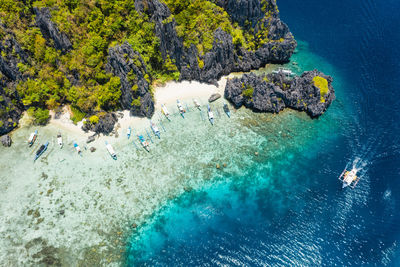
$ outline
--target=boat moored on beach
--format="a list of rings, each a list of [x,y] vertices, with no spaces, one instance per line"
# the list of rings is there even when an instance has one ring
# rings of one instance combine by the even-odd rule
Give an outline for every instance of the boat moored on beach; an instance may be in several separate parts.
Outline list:
[[[28,140],[28,144],[30,148],[35,142],[37,138],[38,131],[36,130],[33,132],[32,132]]]
[[[35,161],[46,151],[49,144],[49,142],[46,142],[43,146],[42,144],[38,150],[37,150],[34,160]]]
[[[212,125],[214,124],[214,116],[212,110],[211,112],[211,108],[209,104],[207,107],[208,111],[208,116],[209,120]]]
[[[148,152],[149,152],[149,142],[145,140],[146,139],[142,136],[144,135],[138,135],[139,142],[140,142],[144,149]]]
[[[117,156],[112,146],[106,141],[105,142],[106,148],[110,155],[114,160],[117,160]]]
[[[272,73],[276,74],[281,73],[287,76],[291,76],[295,75],[290,69],[286,69],[286,68],[279,67],[278,69],[272,71]]]
[[[159,129],[156,124],[151,121],[150,122],[150,126],[154,134],[160,139],[160,133]]]
[[[193,99],[194,105],[197,109],[201,111],[201,107],[199,103],[196,99]]]
[[[129,127],[127,130],[127,138],[130,139],[131,134],[132,130],[130,126]]]
[[[183,107],[180,101],[178,99],[177,101],[177,105],[179,112],[184,119],[184,114],[186,111]]]
[[[227,116],[230,118],[231,114],[228,106],[226,103],[223,105],[223,109]]]
[[[82,156],[82,152],[79,146],[76,142],[73,142],[73,145],[79,155]]]
[[[165,117],[169,120],[170,120],[169,116],[170,116],[169,112],[164,104],[162,104],[161,107],[161,111]]]
[[[357,170],[358,169],[354,168],[349,171],[346,169],[345,168],[339,177],[339,180],[342,181],[342,188],[345,188],[349,186],[352,188],[354,188],[357,184],[360,179],[361,178],[357,177]]]
[[[61,133],[58,133],[57,136],[57,142],[60,148],[60,150],[63,146],[63,142]]]

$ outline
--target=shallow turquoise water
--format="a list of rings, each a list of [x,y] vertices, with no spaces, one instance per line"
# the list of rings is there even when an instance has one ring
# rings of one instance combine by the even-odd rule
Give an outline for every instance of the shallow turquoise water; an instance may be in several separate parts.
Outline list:
[[[338,98],[323,117],[317,120],[312,120],[303,113],[287,110],[278,115],[249,113],[242,109],[233,115],[233,121],[224,122],[224,126],[217,122],[218,131],[210,134],[217,138],[211,143],[203,143],[207,148],[216,147],[205,154],[198,154],[198,159],[214,157],[213,162],[221,164],[227,162],[229,167],[205,173],[194,164],[183,170],[189,178],[202,176],[208,181],[200,183],[191,190],[169,201],[129,238],[127,257],[127,265],[166,265],[183,264],[182,259],[186,258],[185,262],[192,265],[203,264],[207,262],[215,264],[248,264],[252,261],[235,262],[238,258],[229,256],[234,250],[228,239],[246,225],[247,220],[266,228],[277,227],[277,221],[292,220],[290,214],[302,210],[307,204],[307,199],[303,199],[315,185],[315,174],[319,174],[321,180],[335,172],[329,169],[327,164],[333,160],[330,155],[342,138],[339,128],[349,126],[352,119],[345,119],[351,109],[344,106],[343,90],[346,85],[335,72],[332,66],[328,64],[321,58],[309,52],[306,43],[300,41],[297,52],[291,60],[297,63],[285,65],[298,73],[316,68],[334,77],[334,85]],[[324,184],[335,185],[336,180],[327,180]],[[265,262],[269,262],[267,255],[259,255]],[[225,129],[232,129],[233,122],[236,135]],[[289,260],[280,263],[291,264]],[[260,243],[262,239],[252,241]],[[230,134],[232,138],[224,139]],[[219,244],[214,246],[208,242]],[[259,152],[258,157],[253,152]],[[214,232],[216,241],[212,236]]]

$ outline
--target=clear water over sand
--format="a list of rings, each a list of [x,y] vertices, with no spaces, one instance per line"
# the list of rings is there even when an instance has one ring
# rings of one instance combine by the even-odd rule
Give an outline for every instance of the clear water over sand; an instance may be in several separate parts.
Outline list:
[[[223,98],[212,104],[216,120],[213,127],[206,118],[206,98],[198,98],[203,105],[203,114],[192,107],[193,103],[186,99],[189,110],[184,119],[177,113],[176,104],[168,104],[169,111],[174,113],[170,122],[162,118],[160,141],[150,131],[147,119],[133,125],[134,135],[128,141],[125,126],[119,130],[119,137],[103,137],[86,146],[98,148],[94,153],[84,149],[86,137],[79,133],[57,128],[53,125],[44,127],[22,128],[14,132],[12,136],[14,142],[11,148],[0,148],[0,189],[0,261],[9,265],[40,262],[44,260],[58,262],[67,265],[86,264],[119,264],[125,261],[127,247],[137,252],[143,247],[144,236],[152,233],[152,225],[173,201],[186,193],[225,183],[234,177],[241,179],[239,183],[259,183],[272,190],[291,190],[294,181],[290,179],[290,163],[298,154],[314,156],[317,152],[319,144],[337,139],[336,129],[345,123],[340,97],[320,120],[310,120],[306,114],[287,110],[278,115],[254,113],[245,109],[233,110],[230,120],[222,111]],[[293,59],[299,65],[288,65],[297,73],[317,67],[328,74],[334,72],[330,66],[307,51],[306,44],[302,43]],[[141,148],[135,135],[140,132],[147,138],[146,129],[151,136],[149,153]],[[33,163],[33,156],[39,145],[50,140],[50,147],[37,162]],[[26,140],[33,129],[38,129],[40,135],[33,148],[28,148]],[[118,155],[118,161],[112,160],[105,149],[104,140],[112,144]],[[60,130],[66,142],[61,150],[57,145],[55,136]],[[259,180],[245,175],[250,169],[265,174]],[[71,144],[76,140],[84,151],[81,158]],[[156,114],[152,121],[159,123],[160,115]],[[140,226],[146,221],[146,227]]]

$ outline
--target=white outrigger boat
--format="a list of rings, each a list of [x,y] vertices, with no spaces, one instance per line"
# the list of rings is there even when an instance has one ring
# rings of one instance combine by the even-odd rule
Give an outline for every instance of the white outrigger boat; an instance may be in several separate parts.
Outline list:
[[[106,141],[105,142],[106,148],[110,155],[114,160],[117,160],[117,156],[112,146]]]
[[[210,105],[207,106],[208,110],[208,116],[209,120],[212,125],[214,124],[214,119],[213,112],[211,110]]]
[[[127,138],[130,139],[131,134],[131,130],[132,132],[130,125],[129,128],[127,130]]]
[[[357,177],[357,169],[353,168],[353,169],[349,171],[346,169],[345,168],[339,177],[339,180],[343,182],[342,188],[344,188],[349,186],[352,188],[354,188],[357,184],[360,179],[361,178]]]
[[[196,99],[193,99],[194,104],[197,109],[201,111],[201,106]]]
[[[184,114],[186,111],[183,107],[180,101],[178,99],[177,101],[177,106],[180,113],[183,118],[184,118]]]
[[[154,134],[160,139],[160,132],[158,126],[150,120],[150,126]]]
[[[37,138],[38,131],[36,130],[33,132],[32,132],[28,140],[28,144],[30,148],[35,142]]]
[[[145,140],[146,139],[142,136],[144,135],[138,135],[139,142],[140,142],[144,149],[148,152],[150,152],[149,149],[149,142]]]
[[[294,74],[291,70],[284,68],[280,67],[277,69],[272,71],[272,73],[276,74],[281,73],[287,76],[293,76]]]
[[[79,146],[76,142],[73,142],[73,145],[76,150],[78,154],[78,155],[82,156],[82,152]]]
[[[170,115],[165,105],[162,104],[161,107],[161,111],[168,120],[170,120],[169,115]]]
[[[62,137],[60,133],[58,133],[57,138],[57,142],[60,148],[60,150],[63,146],[63,142]]]

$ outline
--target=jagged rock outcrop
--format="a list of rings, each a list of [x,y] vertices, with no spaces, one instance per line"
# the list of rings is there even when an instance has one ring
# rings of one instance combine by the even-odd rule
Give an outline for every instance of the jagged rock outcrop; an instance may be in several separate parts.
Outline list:
[[[10,147],[12,143],[11,137],[9,135],[5,135],[1,137],[1,141],[2,145],[6,147]]]
[[[262,5],[260,0],[217,0],[216,4],[224,8],[231,17],[232,20],[239,23],[239,25],[244,26],[246,25],[246,22],[251,24],[254,27],[258,20],[262,19],[265,15],[262,10]]]
[[[16,127],[17,127],[19,119],[24,109],[19,96],[15,89],[15,86],[18,81],[24,78],[18,67],[19,63],[28,63],[28,57],[16,40],[14,34],[10,32],[0,23],[0,30],[5,33],[0,40],[0,135],[6,134]]]
[[[113,73],[114,75],[119,77],[121,82],[121,91],[122,93],[120,101],[122,108],[131,110],[131,115],[142,117],[151,117],[154,112],[154,103],[150,91],[150,85],[151,79],[149,74],[147,73],[146,66],[141,56],[138,52],[133,50],[129,43],[126,42],[109,49],[109,53],[107,61],[106,70]]]
[[[115,124],[118,120],[117,116],[113,113],[105,113],[103,114],[98,114],[99,120],[97,123],[93,124],[88,121],[86,121],[82,127],[82,131],[83,130],[86,132],[91,131],[95,132],[97,134],[103,134],[107,135],[111,133],[113,131],[114,127]]]
[[[316,118],[323,114],[335,98],[335,93],[332,84],[332,78],[316,70],[313,71],[305,72],[300,76],[293,78],[289,78],[282,73],[270,74],[263,76],[259,76],[255,74],[245,74],[241,77],[228,80],[224,94],[225,98],[232,102],[236,108],[244,106],[258,112],[266,112],[277,113],[287,107],[301,111],[305,111],[311,118]],[[319,77],[326,80],[328,91],[326,92],[317,87],[314,81],[314,77]]]
[[[54,43],[54,47],[59,50],[63,52],[67,52],[68,50],[72,49],[72,45],[67,35],[59,30],[56,24],[51,20],[51,16],[50,12],[48,8],[33,8],[36,15],[36,24],[40,29],[43,36],[48,40],[52,40]]]

